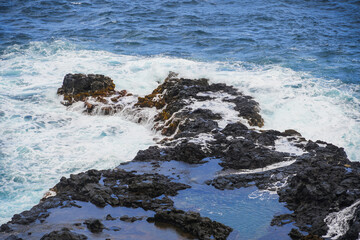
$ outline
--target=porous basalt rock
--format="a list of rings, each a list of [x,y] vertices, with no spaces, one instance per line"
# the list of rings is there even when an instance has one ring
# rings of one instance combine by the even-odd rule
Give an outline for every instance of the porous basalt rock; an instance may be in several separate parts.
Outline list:
[[[65,228],[64,228],[59,231],[52,231],[51,233],[47,234],[46,234],[40,239],[43,240],[84,240],[88,239],[85,235],[72,232],[69,229]]]
[[[323,240],[323,238],[318,236],[319,235],[311,235],[313,234],[304,235],[301,233],[296,229],[292,229],[289,234],[289,237],[290,235],[291,239],[296,240]]]
[[[165,121],[175,114],[177,114],[168,123],[164,128],[162,132],[163,135],[170,136],[175,133],[175,131],[180,122],[185,119],[193,119],[197,117],[203,118],[204,120],[217,119],[221,119],[220,115],[202,109],[197,112],[189,111],[179,111],[189,104],[187,101],[201,101],[212,100],[211,93],[220,93],[231,97],[223,97],[221,101],[235,103],[235,107],[234,110],[238,112],[239,117],[245,118],[251,126],[257,126],[262,127],[264,122],[259,112],[259,107],[257,102],[252,99],[252,97],[244,95],[231,86],[228,86],[224,84],[209,84],[209,80],[204,78],[193,80],[194,79],[177,78],[177,74],[173,73],[170,73],[163,83],[154,90],[152,94],[148,95],[143,98],[139,97],[138,102],[134,106],[145,107],[155,107],[163,110],[155,117],[155,121]],[[198,95],[201,93],[205,94],[209,95]]]
[[[230,227],[225,226],[225,225],[205,217],[201,217],[199,213],[193,212],[185,212],[181,210],[173,210],[169,211],[164,211],[156,213],[152,221],[159,222],[171,223],[183,230],[192,234],[200,239],[215,239],[222,240],[226,239],[232,230]]]
[[[102,170],[104,171],[90,170],[85,173],[81,173],[77,175],[71,175],[70,178],[62,178],[60,182],[53,188],[59,197],[63,196],[65,197],[71,195],[71,200],[89,201],[99,207],[103,207],[109,204],[113,206],[123,206],[135,208],[140,207],[146,210],[155,210],[159,208],[166,208],[172,205],[172,201],[167,196],[175,196],[179,190],[185,189],[191,187],[181,183],[171,182],[168,177],[158,174],[147,174],[139,175],[119,169],[112,170]],[[102,177],[104,185],[99,182]],[[156,198],[162,195],[165,196],[161,198]]]
[[[96,97],[110,96],[115,93],[115,85],[112,79],[103,75],[97,74],[87,74],[89,75],[81,74],[67,74],[64,78],[62,87],[58,89],[57,93],[64,96],[64,105],[70,105],[76,101],[85,101],[87,97],[91,96]],[[98,99],[101,100],[101,98]]]

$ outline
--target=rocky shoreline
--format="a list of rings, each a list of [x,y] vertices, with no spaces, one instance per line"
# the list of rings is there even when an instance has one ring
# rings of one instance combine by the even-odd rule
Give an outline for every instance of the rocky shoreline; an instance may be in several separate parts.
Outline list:
[[[286,237],[293,239],[358,239],[360,228],[360,163],[350,162],[343,149],[326,142],[306,140],[295,130],[278,131],[261,129],[265,123],[260,114],[259,105],[254,99],[225,84],[210,84],[207,79],[183,79],[172,73],[150,94],[143,97],[136,96],[124,90],[116,92],[113,80],[102,75],[67,74],[58,93],[63,96],[63,104],[70,108],[80,109],[86,114],[120,114],[134,122],[148,125],[163,136],[156,145],[139,152],[133,160],[110,170],[92,170],[62,178],[40,202],[30,210],[14,215],[11,221],[0,227],[0,238],[5,239],[139,239],[139,235],[151,239],[238,239],[241,233],[222,223],[213,220],[197,212],[179,208],[176,203],[179,194],[202,185],[208,191],[234,191],[238,189],[254,187],[259,190],[275,193],[291,212],[273,216],[271,225],[281,227],[293,224]],[[208,166],[211,162],[217,166],[214,172]],[[165,229],[175,230],[170,232]]]

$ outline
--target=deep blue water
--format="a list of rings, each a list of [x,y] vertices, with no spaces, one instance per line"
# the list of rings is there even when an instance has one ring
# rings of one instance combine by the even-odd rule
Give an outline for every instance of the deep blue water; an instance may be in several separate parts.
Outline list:
[[[60,104],[56,92],[65,74],[70,72],[101,73],[112,77],[119,89],[127,89],[136,94],[150,93],[171,69],[187,77],[209,77],[212,81],[230,83],[247,94],[253,95],[260,105],[266,128],[282,130],[292,128],[302,133],[304,137],[314,140],[320,139],[344,147],[351,161],[360,161],[360,1],[330,1],[260,0],[256,1],[212,0],[143,1],[99,0],[69,1],[65,0],[47,1],[0,0],[0,223],[10,220],[11,216],[37,204],[43,193],[58,182],[60,177],[92,168],[101,169],[115,167],[121,162],[131,160],[139,149],[144,149],[153,144],[153,134],[150,130],[118,117],[86,116],[79,111],[69,111]],[[228,215],[228,222],[234,216]]]
[[[237,60],[264,65],[274,63],[297,70],[309,72],[317,76],[329,79],[339,79],[345,82],[359,84],[360,68],[360,1],[353,0],[345,1],[324,1],[266,0],[248,1],[220,0],[134,1],[102,0],[70,1],[63,0],[49,1],[30,1],[10,0],[0,2],[0,50],[15,44],[23,45],[33,41],[48,41],[65,39],[92,49],[103,49],[113,52],[134,55],[156,55],[161,54],[207,61],[212,60]]]

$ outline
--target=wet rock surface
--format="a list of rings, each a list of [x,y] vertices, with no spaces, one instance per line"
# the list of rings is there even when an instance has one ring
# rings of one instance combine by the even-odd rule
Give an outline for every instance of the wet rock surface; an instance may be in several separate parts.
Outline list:
[[[43,240],[80,240],[84,240],[89,239],[84,235],[71,232],[69,229],[65,228],[61,229],[63,230],[58,231],[54,231],[48,234],[46,234],[40,239]]]
[[[93,233],[98,233],[102,232],[105,227],[99,219],[89,219],[84,222],[85,225],[86,223],[87,228]]]
[[[18,237],[14,235],[11,235],[4,240],[23,240],[23,239]]]
[[[359,238],[360,228],[360,207],[358,206],[354,212],[354,216],[352,220],[351,221],[351,225],[348,230],[349,231],[346,231],[345,235],[342,236],[341,239],[357,239]]]
[[[130,217],[127,215],[125,215],[121,217],[120,218],[121,221],[129,222],[133,222],[138,221],[143,219],[143,217]]]
[[[114,94],[115,85],[112,79],[103,75],[97,74],[87,74],[89,75],[81,74],[67,74],[64,78],[62,87],[58,89],[58,94],[63,95],[66,102],[65,105],[69,105],[76,101],[84,101],[87,97],[92,96],[105,96],[109,95]]]
[[[30,210],[15,215],[10,222],[1,226],[0,236],[16,237],[20,226],[29,226],[29,231],[34,227],[46,223],[52,208],[75,209],[81,208],[79,201],[88,202],[100,208],[113,207],[139,208],[154,212],[151,217],[121,215],[116,217],[108,214],[101,219],[88,219],[84,222],[89,232],[105,234],[122,230],[122,226],[105,227],[102,222],[121,222],[125,224],[142,224],[145,218],[150,222],[164,222],[182,230],[199,239],[226,239],[232,234],[233,229],[221,223],[214,221],[195,212],[176,208],[173,201],[181,191],[187,191],[196,184],[203,184],[219,190],[233,190],[255,186],[259,190],[275,193],[291,212],[274,216],[271,225],[281,227],[292,223],[294,227],[288,235],[293,239],[319,239],[323,238],[357,239],[360,231],[360,208],[357,202],[360,198],[360,164],[349,161],[344,150],[326,142],[306,140],[295,130],[278,131],[260,129],[265,124],[259,113],[259,105],[254,99],[225,84],[210,84],[208,79],[190,79],[178,78],[176,73],[170,73],[163,83],[150,94],[143,97],[129,94],[125,91],[116,92],[111,78],[100,75],[69,74],[65,76],[64,83],[57,93],[62,94],[68,106],[79,100],[84,102],[83,112],[108,115],[117,112],[132,116],[130,119],[141,124],[148,123],[149,127],[161,133],[164,137],[158,140],[158,145],[139,151],[133,161],[121,164],[118,168],[107,170],[91,170],[62,179],[52,190],[57,194],[44,199]],[[198,166],[215,159],[219,160],[220,171],[203,182],[181,181],[187,178],[186,173],[172,169],[164,169],[164,163],[175,161]],[[74,234],[66,230],[54,229],[50,234]],[[137,164],[146,164],[146,169],[136,169]],[[148,109],[152,109],[152,115],[147,115]],[[161,170],[164,174],[156,173]]]
[[[223,118],[219,114],[215,113],[208,109],[188,108],[195,102],[199,102],[210,103],[216,99],[223,103],[230,102],[235,105],[234,109],[239,117],[246,119],[250,126],[263,126],[263,120],[259,113],[259,108],[258,103],[249,96],[245,96],[234,88],[223,84],[209,84],[209,79],[192,79],[176,78],[177,74],[171,72],[163,83],[150,94],[143,98],[139,97],[135,106],[146,107],[155,107],[162,110],[155,117],[155,121],[166,121],[165,126],[161,125],[157,128],[164,136],[170,136],[177,132],[179,126],[179,132],[199,133],[208,132],[217,127],[216,123],[212,120]],[[214,97],[215,93],[220,95]]]
[[[149,221],[155,221],[169,223],[173,224],[201,239],[212,239],[210,238],[219,239],[226,239],[232,230],[230,227],[227,227],[222,224],[215,221],[210,220],[209,218],[205,218],[201,217],[199,213],[193,212],[185,212],[181,210],[173,210],[169,211],[164,211],[156,213],[154,217]]]

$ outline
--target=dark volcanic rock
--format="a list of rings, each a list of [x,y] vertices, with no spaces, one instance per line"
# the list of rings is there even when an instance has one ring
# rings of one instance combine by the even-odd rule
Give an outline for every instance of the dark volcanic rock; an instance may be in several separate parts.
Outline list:
[[[226,239],[232,230],[230,227],[225,226],[225,225],[215,221],[213,221],[206,217],[201,217],[199,213],[188,211],[190,212],[185,212],[181,210],[173,210],[169,211],[164,211],[156,213],[154,217],[154,221],[169,223],[181,228],[183,230],[192,234],[200,239]]]
[[[86,223],[87,228],[93,233],[97,233],[102,232],[105,227],[99,219],[89,219],[84,222],[85,225]]]
[[[118,219],[113,217],[109,214],[106,216],[106,220],[107,220],[110,221],[108,220],[112,221]]]
[[[228,99],[224,100],[227,101],[235,103],[236,107],[235,108],[236,111],[240,112],[241,116],[248,120],[249,124],[252,126],[257,126],[261,127],[264,125],[264,121],[260,115],[259,114],[258,115],[259,111],[258,103],[253,100],[252,97],[248,96],[240,96],[233,99]]]
[[[174,138],[192,137],[200,133],[207,133],[214,129],[218,128],[218,123],[210,119],[199,118],[191,119],[187,118],[184,122],[179,124],[179,128],[180,132]]]
[[[207,156],[205,152],[201,150],[201,148],[197,145],[193,143],[185,142],[187,143],[182,143],[176,146],[174,150],[175,154],[174,155],[174,159],[176,160],[185,162],[190,163],[194,163],[199,164],[197,163],[202,163],[204,158]]]
[[[130,217],[127,215],[123,215],[125,216],[120,217],[120,220],[126,222],[133,222],[138,221],[143,219],[143,217]]]
[[[114,93],[115,85],[112,79],[103,75],[95,74],[87,74],[89,75],[81,74],[67,74],[64,78],[62,87],[58,89],[58,94],[64,95],[64,100],[68,101],[70,104],[74,101],[85,100],[86,97],[91,96],[100,96],[109,95]]]
[[[75,102],[79,101],[83,101],[86,109],[86,112],[91,113],[96,106],[103,104],[108,104],[108,106],[102,106],[101,112],[106,115],[117,111],[114,108],[114,103],[118,101],[122,96],[129,95],[125,90],[121,91],[115,91],[115,85],[112,79],[106,76],[98,74],[67,74],[64,78],[62,87],[58,89],[57,93],[63,96],[64,101],[61,103],[68,106]],[[112,96],[111,103],[104,97],[109,97]],[[87,100],[91,98],[93,99],[92,104]]]
[[[2,224],[0,228],[0,232],[4,232],[8,233],[12,231],[12,229],[6,224]]]
[[[164,160],[164,154],[162,154],[162,150],[157,146],[150,146],[150,147],[144,150],[139,150],[133,161],[145,161],[160,160],[160,159]]]
[[[207,131],[212,129],[217,126],[210,123],[206,124],[207,121],[221,118],[219,114],[210,113],[211,110],[207,109],[193,109],[194,111],[178,111],[190,104],[187,102],[212,100],[211,94],[219,93],[223,95],[222,100],[224,103],[229,102],[235,103],[236,107],[233,109],[239,112],[239,116],[245,118],[251,126],[263,126],[263,120],[259,113],[258,103],[252,99],[252,97],[244,95],[231,86],[228,86],[224,84],[209,84],[207,79],[196,79],[196,80],[180,78],[176,78],[177,74],[173,73],[170,73],[163,83],[150,94],[144,97],[139,97],[135,106],[144,107],[155,107],[158,109],[162,109],[155,119],[157,121],[167,121],[166,125],[160,128],[163,135],[170,136],[174,134],[180,122],[187,119],[190,122],[202,117],[202,121],[194,122],[192,124],[199,127],[190,127],[191,128],[195,128],[195,132],[199,132],[198,128],[202,125],[207,129]],[[183,128],[188,128],[187,124],[184,124]],[[171,117],[174,113],[176,115],[171,118]],[[205,132],[203,129],[200,132]]]
[[[18,237],[14,235],[12,235],[8,237],[4,240],[23,240],[23,239]]]
[[[289,237],[290,235],[291,239],[296,240],[323,240],[323,238],[319,237],[320,236],[310,234],[305,236],[306,235],[301,234],[297,229],[292,229],[289,234]]]
[[[46,213],[48,209],[63,206],[67,207],[78,206],[72,202],[75,200],[88,202],[89,201],[99,207],[103,207],[109,204],[113,206],[123,206],[135,208],[141,207],[146,210],[150,210],[165,209],[172,206],[173,202],[167,196],[175,196],[179,190],[191,187],[184,184],[171,182],[169,178],[165,176],[157,174],[149,174],[137,175],[133,173],[118,169],[106,170],[100,171],[94,170],[90,170],[85,173],[81,173],[76,175],[72,175],[68,178],[63,177],[59,183],[53,188],[58,195],[46,199],[28,211],[25,211],[20,214],[15,214],[9,223],[14,224],[27,225],[42,217]],[[10,232],[11,228],[9,224],[5,224],[1,228],[2,232]],[[101,178],[104,178],[104,186],[99,182]],[[156,198],[162,195],[162,198]]]
[[[262,168],[268,165],[279,162],[286,161],[286,158],[289,158],[289,154],[278,152],[272,151],[268,148],[262,147],[257,146],[253,141],[246,139],[237,139],[230,142],[224,155],[224,162],[219,164],[225,168],[238,169],[247,169]]]
[[[46,234],[40,239],[43,240],[84,240],[88,239],[85,235],[74,233],[69,230],[70,229],[64,228],[62,230],[58,231],[54,231],[48,234]]]
[[[62,201],[60,198],[56,197],[52,197],[47,199],[46,200],[46,201],[41,202],[37,205],[33,207],[29,210],[28,211],[24,211],[20,214],[16,214],[14,215],[9,223],[14,224],[27,225],[33,222],[38,219],[42,219],[42,218],[47,216],[46,211],[48,210],[46,209],[54,208],[58,207],[62,205]],[[1,227],[0,232],[7,232],[12,231],[8,224],[4,224],[2,228]],[[5,231],[2,230],[5,229]]]
[[[98,206],[103,207],[107,204],[114,206],[123,206],[136,208],[140,207],[146,210],[153,210],[164,207],[165,208],[172,205],[172,201],[168,198],[166,196],[175,196],[179,190],[185,189],[191,187],[184,184],[171,182],[169,178],[158,174],[147,174],[139,175],[119,169],[115,169],[113,170],[102,170],[104,171],[90,170],[85,173],[81,173],[77,175],[71,175],[69,179],[63,178],[54,188],[59,196],[71,196],[73,200],[89,201]],[[101,177],[103,179],[104,185],[99,183]],[[163,194],[166,197],[156,199]]]

